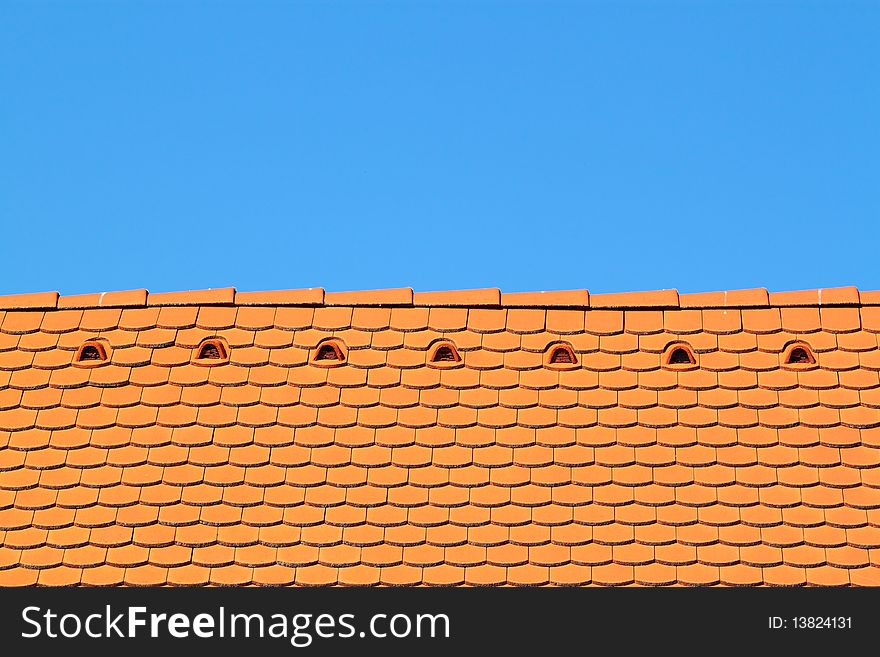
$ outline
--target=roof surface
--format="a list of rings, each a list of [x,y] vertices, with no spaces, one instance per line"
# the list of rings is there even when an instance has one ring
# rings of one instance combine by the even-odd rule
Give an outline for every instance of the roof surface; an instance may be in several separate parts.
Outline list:
[[[230,289],[148,295],[145,290],[66,297],[52,293],[0,297],[0,585],[319,585],[631,585],[880,585],[880,293],[840,288],[776,294],[753,290],[687,295],[669,291],[591,296],[585,291],[509,295],[490,290],[414,294],[410,289],[326,294],[321,289],[247,294]],[[228,361],[193,361],[206,338],[215,338]],[[345,361],[315,361],[318,344],[334,337]],[[97,338],[107,360],[76,362],[84,342]],[[462,360],[428,363],[439,339],[446,339]],[[549,364],[548,347],[570,344],[576,363]],[[693,351],[694,364],[667,364],[671,344]],[[816,363],[784,364],[798,343]]]

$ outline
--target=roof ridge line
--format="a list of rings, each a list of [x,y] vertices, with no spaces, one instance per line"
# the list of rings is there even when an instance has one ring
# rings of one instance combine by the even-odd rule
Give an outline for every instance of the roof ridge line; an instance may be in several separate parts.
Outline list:
[[[201,290],[150,293],[144,288],[88,294],[61,295],[56,291],[22,294],[0,295],[0,311],[147,307],[152,306],[354,306],[377,307],[439,307],[604,310],[656,310],[781,308],[785,307],[880,306],[880,291],[860,291],[853,286],[769,293],[766,288],[759,288],[693,293],[680,293],[675,289],[631,292],[591,294],[586,289],[506,293],[497,288],[485,288],[416,293],[412,288],[390,288],[371,290],[328,292],[323,288],[307,288],[265,291],[237,291],[235,287],[212,288]]]

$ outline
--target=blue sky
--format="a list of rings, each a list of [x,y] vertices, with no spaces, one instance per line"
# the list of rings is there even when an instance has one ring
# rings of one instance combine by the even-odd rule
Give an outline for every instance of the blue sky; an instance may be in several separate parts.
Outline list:
[[[14,2],[0,3],[0,251],[4,264],[0,293],[52,290],[75,293],[144,287],[156,291],[231,286],[249,290],[320,286],[333,290],[406,286],[426,290],[492,286],[508,291],[581,288],[604,292],[667,288],[694,291],[761,286],[779,290],[848,285],[880,289],[880,2],[225,2]]]

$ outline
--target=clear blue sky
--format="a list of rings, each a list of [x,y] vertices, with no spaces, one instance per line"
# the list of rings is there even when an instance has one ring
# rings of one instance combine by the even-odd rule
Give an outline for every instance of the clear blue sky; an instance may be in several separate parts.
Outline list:
[[[579,288],[600,292],[672,288],[694,291],[760,286],[776,290],[852,285],[880,289],[880,2],[226,2],[10,2],[0,3],[0,197],[2,294],[53,289],[73,293],[144,287],[159,291],[233,285],[244,290],[321,286],[331,290],[408,286],[423,290],[494,286],[508,291]]]

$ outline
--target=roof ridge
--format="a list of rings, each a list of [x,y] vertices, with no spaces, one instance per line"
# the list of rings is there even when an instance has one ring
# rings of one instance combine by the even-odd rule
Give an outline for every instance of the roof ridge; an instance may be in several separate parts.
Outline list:
[[[142,289],[71,295],[61,295],[56,291],[25,294],[0,295],[0,310],[39,310],[168,306],[372,306],[543,308],[604,309],[680,309],[847,306],[880,306],[880,291],[862,291],[852,286],[779,292],[770,292],[765,288],[758,288],[695,293],[680,293],[675,289],[613,293],[591,294],[585,289],[504,293],[497,288],[470,289],[430,292],[414,292],[412,288],[393,288],[338,292],[328,292],[323,288],[308,288],[266,291],[237,291],[235,287],[212,288],[201,290],[151,293]]]

